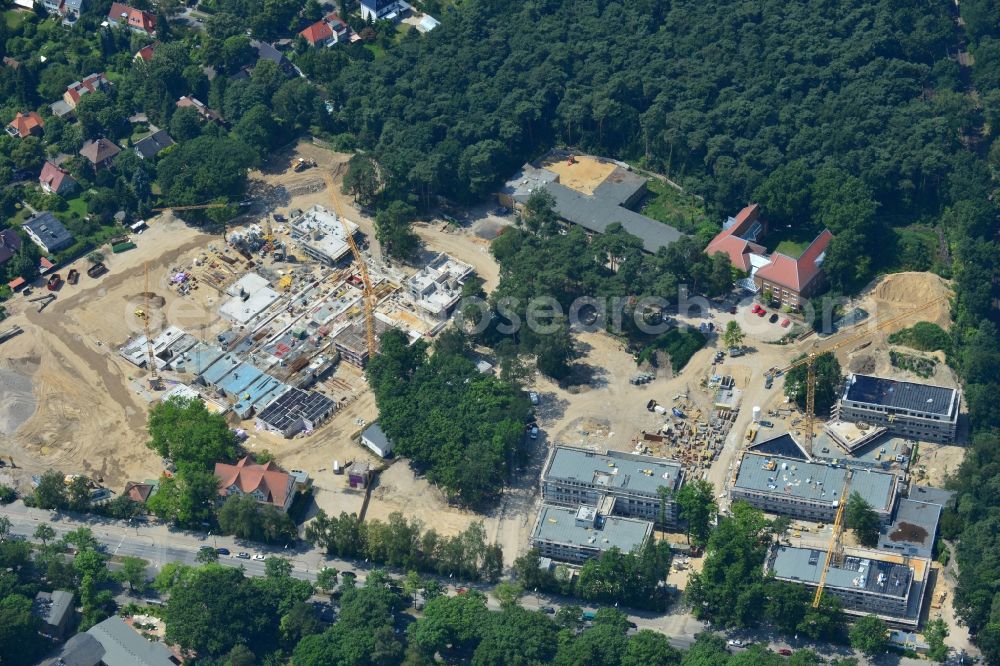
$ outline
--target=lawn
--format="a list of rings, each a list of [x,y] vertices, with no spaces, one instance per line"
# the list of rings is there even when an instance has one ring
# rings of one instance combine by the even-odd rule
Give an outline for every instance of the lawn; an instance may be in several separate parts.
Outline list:
[[[371,43],[367,43],[362,47],[368,50],[374,55],[377,60],[385,56],[385,52],[383,48],[377,44]]]
[[[644,215],[675,227],[683,232],[693,233],[704,223],[708,222],[702,203],[697,197],[680,191],[656,178],[648,178],[647,183],[647,189],[649,193],[640,211]]]
[[[24,12],[13,10],[8,10],[4,12],[4,21],[8,29],[12,31],[19,27],[24,20]]]
[[[87,214],[87,206],[81,195],[67,201],[68,209],[68,214],[76,213],[79,218],[84,218]]]
[[[804,241],[789,239],[784,239],[779,242],[774,251],[788,256],[794,259],[798,259],[810,244],[810,241]]]

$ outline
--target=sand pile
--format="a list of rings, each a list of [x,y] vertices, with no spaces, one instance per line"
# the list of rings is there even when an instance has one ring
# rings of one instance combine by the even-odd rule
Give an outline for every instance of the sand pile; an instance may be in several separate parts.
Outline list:
[[[10,370],[0,368],[0,435],[7,436],[13,435],[19,428],[33,416],[37,408],[37,404],[33,394],[33,384],[30,378]]]
[[[886,276],[877,283],[871,295],[877,302],[894,308],[909,309],[919,307],[929,301],[942,297],[951,296],[951,290],[947,281],[935,274],[923,272],[905,272]],[[950,322],[949,301],[941,300],[928,307],[919,319],[936,323],[947,330]]]

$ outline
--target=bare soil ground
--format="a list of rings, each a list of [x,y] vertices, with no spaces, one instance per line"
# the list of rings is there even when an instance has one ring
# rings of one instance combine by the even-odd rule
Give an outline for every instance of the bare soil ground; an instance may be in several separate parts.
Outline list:
[[[615,164],[600,161],[588,156],[576,156],[572,162],[566,159],[543,161],[543,167],[559,175],[559,183],[579,192],[589,195],[617,168]]]

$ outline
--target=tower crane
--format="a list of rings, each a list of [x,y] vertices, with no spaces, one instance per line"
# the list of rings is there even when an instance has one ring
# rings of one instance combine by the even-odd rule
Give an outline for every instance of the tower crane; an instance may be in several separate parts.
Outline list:
[[[785,367],[774,372],[769,372],[765,375],[768,380],[772,380],[776,376],[782,375],[793,369],[803,365],[807,365],[807,385],[805,419],[806,443],[806,449],[811,452],[813,441],[813,427],[815,416],[815,361],[819,354],[813,351]],[[889,318],[881,321],[874,327],[840,341],[821,353],[831,353],[862,340],[875,332],[925,310],[929,307],[947,299],[943,296],[928,301],[921,305]]]
[[[157,390],[161,388],[160,378],[156,367],[155,358],[149,323],[149,295],[148,264],[144,264],[145,285],[144,290],[144,300],[143,309],[137,309],[134,314],[143,320],[144,332],[146,340],[147,362],[151,374],[149,382],[152,389]]]
[[[849,469],[846,471],[844,483],[832,528],[833,532],[830,544],[826,553],[824,564],[812,604],[812,608],[818,608],[821,601],[829,568],[835,554],[840,553],[842,546],[843,519],[847,503],[847,495],[853,471]]]
[[[228,203],[220,203],[218,202],[192,205],[172,206],[166,206],[151,209],[155,212],[172,211],[197,210],[227,207],[228,206],[245,207],[253,204],[255,202],[249,200],[240,202]]]
[[[375,304],[374,292],[365,261],[349,229],[347,220],[343,216],[339,198],[336,192],[333,175],[324,171],[324,177],[334,207],[334,211],[342,225],[349,246],[354,259],[358,265],[363,287],[363,300],[368,351],[370,359],[374,355],[376,347],[376,339],[374,323],[374,310]],[[338,173],[343,164],[338,169]]]

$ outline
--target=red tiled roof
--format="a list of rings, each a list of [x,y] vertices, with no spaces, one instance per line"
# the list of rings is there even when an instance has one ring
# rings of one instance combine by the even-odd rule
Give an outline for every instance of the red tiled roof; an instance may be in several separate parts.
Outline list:
[[[10,288],[15,291],[21,287],[26,284],[26,280],[22,277],[17,277],[7,283]]]
[[[134,59],[141,59],[146,62],[148,62],[152,60],[154,52],[154,43],[149,45],[145,46],[135,53]]]
[[[48,186],[51,191],[58,192],[62,185],[65,178],[73,179],[68,172],[51,162],[46,161],[40,174],[39,179],[40,183]]]
[[[24,138],[32,134],[37,130],[44,128],[44,122],[40,115],[35,111],[31,111],[26,114],[22,113],[17,113],[15,117],[8,125],[14,128],[20,138]]]
[[[130,481],[126,484],[123,494],[133,501],[141,503],[145,503],[152,492],[153,486],[149,484]]]
[[[728,256],[732,265],[744,271],[750,272],[749,253],[765,254],[766,249],[758,244],[744,239],[739,236],[747,231],[760,215],[759,205],[754,203],[747,206],[738,213],[732,226],[720,232],[708,245],[705,250],[707,254],[712,255],[722,252]]]
[[[771,257],[771,263],[757,270],[756,275],[762,279],[780,286],[802,293],[821,272],[821,266],[817,261],[826,250],[833,236],[829,230],[825,230],[819,234],[798,259],[794,259],[784,254],[774,253]]]
[[[250,457],[246,456],[235,465],[220,463],[215,464],[215,475],[219,480],[219,495],[226,496],[230,487],[235,485],[244,493],[251,493],[258,490],[264,495],[266,502],[283,509],[291,487],[292,476],[282,471],[272,462],[262,465],[255,464],[250,462]]]
[[[333,33],[329,25],[325,21],[321,20],[307,27],[299,33],[311,45],[315,45],[331,38]]]
[[[72,83],[67,88],[68,93],[75,103],[79,101],[80,97],[85,94],[98,91],[108,83],[104,73],[95,73],[88,76],[81,81]]]
[[[111,5],[108,15],[108,19],[113,22],[118,23],[125,22],[129,27],[141,29],[149,34],[155,33],[156,20],[155,16],[121,3],[116,2]]]

